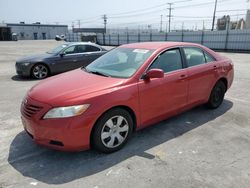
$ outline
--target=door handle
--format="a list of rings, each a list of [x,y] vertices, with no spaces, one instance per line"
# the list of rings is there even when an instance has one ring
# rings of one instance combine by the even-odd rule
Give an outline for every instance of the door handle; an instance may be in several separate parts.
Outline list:
[[[75,60],[74,58],[73,62],[77,62],[76,58]]]
[[[188,75],[183,74],[181,75],[180,75],[179,79],[182,80],[188,77],[186,76]]]

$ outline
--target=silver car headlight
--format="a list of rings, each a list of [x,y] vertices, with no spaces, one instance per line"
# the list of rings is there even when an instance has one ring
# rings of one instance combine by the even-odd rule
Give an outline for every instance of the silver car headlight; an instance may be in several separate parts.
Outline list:
[[[61,107],[54,108],[48,111],[43,118],[43,119],[58,118],[63,118],[77,116],[83,113],[87,110],[90,105],[88,104],[84,104],[82,105],[77,105],[73,106]]]

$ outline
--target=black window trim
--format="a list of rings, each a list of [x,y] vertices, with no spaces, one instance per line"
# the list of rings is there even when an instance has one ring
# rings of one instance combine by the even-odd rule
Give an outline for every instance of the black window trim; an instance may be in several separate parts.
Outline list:
[[[185,69],[185,65],[182,52],[180,47],[178,45],[177,47],[173,47],[169,48],[163,50],[159,53],[158,54],[150,63],[148,67],[146,69],[142,75],[140,79],[144,79],[143,78],[146,73],[150,68],[151,66],[159,56],[167,51],[173,50],[177,50],[175,49],[179,50],[181,58],[182,64],[182,69],[178,69],[173,71],[167,72],[165,73],[164,71],[164,75],[177,71]]]
[[[76,53],[69,54],[65,54],[65,56],[69,56],[83,54],[89,54],[102,52],[102,49],[99,47],[95,45],[87,44],[75,44],[68,46],[64,49],[63,48],[62,52],[66,52],[64,51],[73,46],[77,47],[75,46],[80,46],[81,45],[85,46],[90,45],[88,46],[93,46],[99,49],[99,51],[86,52]]]
[[[205,58],[206,63],[210,63],[216,61],[216,59],[214,57],[204,50],[203,49],[203,53]],[[206,55],[210,57],[212,59],[214,60],[210,62],[207,62]]]

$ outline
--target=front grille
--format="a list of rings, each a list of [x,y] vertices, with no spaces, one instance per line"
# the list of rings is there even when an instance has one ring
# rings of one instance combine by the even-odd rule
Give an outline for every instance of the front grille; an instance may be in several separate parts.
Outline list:
[[[30,118],[33,116],[42,109],[42,107],[31,104],[30,104],[23,102],[22,107],[22,113],[25,117]]]

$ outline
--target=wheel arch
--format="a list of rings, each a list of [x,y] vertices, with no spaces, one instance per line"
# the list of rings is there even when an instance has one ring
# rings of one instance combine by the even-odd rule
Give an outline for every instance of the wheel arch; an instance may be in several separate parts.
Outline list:
[[[216,83],[220,81],[221,81],[225,84],[226,88],[226,92],[228,88],[228,83],[227,78],[223,77],[221,77]]]

